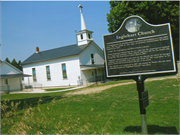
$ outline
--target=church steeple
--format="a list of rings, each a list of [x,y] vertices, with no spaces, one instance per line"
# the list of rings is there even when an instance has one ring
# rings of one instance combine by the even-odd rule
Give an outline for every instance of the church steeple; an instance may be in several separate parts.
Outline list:
[[[82,8],[83,8],[81,5],[81,3],[78,7],[80,8],[81,20],[81,31],[80,31],[76,33],[77,37],[78,46],[81,45],[89,44],[87,43],[93,40],[92,35],[93,32],[86,29],[86,27],[82,12]]]
[[[86,28],[85,22],[83,17],[82,10],[83,7],[82,7],[80,3],[78,7],[80,8],[81,18],[81,30],[85,30]]]

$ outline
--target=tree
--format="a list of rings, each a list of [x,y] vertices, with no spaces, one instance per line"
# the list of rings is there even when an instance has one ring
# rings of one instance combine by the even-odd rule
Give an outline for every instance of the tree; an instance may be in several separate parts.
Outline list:
[[[21,61],[19,59],[18,66],[17,68],[22,71]]]
[[[137,15],[141,17],[149,23],[154,24],[158,24],[169,23],[171,24],[171,28],[173,40],[174,50],[176,59],[179,59],[179,1],[111,1],[109,2],[110,6],[110,13],[107,13],[107,20],[109,24],[108,25],[108,31],[112,33],[116,31],[120,26],[125,18],[132,15]]]
[[[14,67],[18,68],[18,64],[14,58],[11,63]]]
[[[11,63],[9,59],[8,60],[8,56],[5,60],[6,62]]]
[[[10,60],[9,61],[8,57],[4,60],[7,62],[11,64],[17,68],[22,71],[21,60],[18,61],[18,64],[14,58],[12,61],[11,63]]]

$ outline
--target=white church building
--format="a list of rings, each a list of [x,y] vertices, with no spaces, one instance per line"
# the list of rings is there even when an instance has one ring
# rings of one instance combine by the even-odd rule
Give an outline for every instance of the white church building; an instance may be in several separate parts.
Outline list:
[[[104,54],[101,48],[93,41],[92,34],[93,32],[86,29],[86,27],[83,16],[82,11],[82,7],[83,6],[79,5],[81,17],[81,30],[78,32],[76,32],[77,42],[77,44],[61,47],[44,51],[40,51],[40,50],[37,46],[36,48],[36,52],[34,53],[24,61],[22,63],[23,69],[23,73],[26,74],[32,75],[32,77],[24,78],[24,83],[27,84],[35,85],[39,84],[43,87],[47,87],[77,85],[83,85],[89,82],[98,78],[99,79],[98,77],[102,77],[105,76],[104,65]]]

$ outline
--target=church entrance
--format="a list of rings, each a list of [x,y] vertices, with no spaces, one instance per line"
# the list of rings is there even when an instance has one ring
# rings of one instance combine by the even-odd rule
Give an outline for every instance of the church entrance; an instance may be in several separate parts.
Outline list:
[[[85,66],[81,66],[81,75],[83,82],[83,86],[84,84],[88,85],[96,83],[96,84],[99,83],[103,83],[105,82],[105,78],[107,77],[105,77],[104,64],[103,67],[98,67],[94,65],[89,66],[89,65]]]

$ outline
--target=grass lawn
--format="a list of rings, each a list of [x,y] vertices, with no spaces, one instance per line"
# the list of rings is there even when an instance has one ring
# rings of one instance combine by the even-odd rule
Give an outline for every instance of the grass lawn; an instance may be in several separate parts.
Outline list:
[[[112,85],[116,84],[129,82],[133,82],[135,80],[129,79],[128,80],[124,80],[112,81],[100,84],[95,85],[97,84],[90,86],[86,87],[88,88],[99,87],[103,86]]]
[[[96,85],[96,84],[86,87],[87,88],[99,87],[104,86],[116,84],[128,82],[132,82],[133,80],[128,79],[130,80],[125,80],[111,81],[109,82]],[[76,88],[74,87],[69,87],[67,88],[59,88],[47,89],[43,89],[47,91],[52,91],[63,90],[72,88]],[[82,89],[77,89],[80,90]]]
[[[50,91],[63,90],[72,88],[76,88],[74,87],[70,87],[66,88],[57,88],[49,89],[45,89],[43,90]]]
[[[136,84],[131,84],[111,88],[98,93],[83,95],[64,96],[66,92],[37,94],[19,94],[1,95],[1,134],[141,134],[141,123],[138,98],[138,93],[136,89]],[[174,79],[168,79],[166,80],[162,80],[149,82],[145,82],[145,89],[148,90],[149,98],[149,105],[146,110],[146,114],[149,134],[179,134],[179,82]]]

